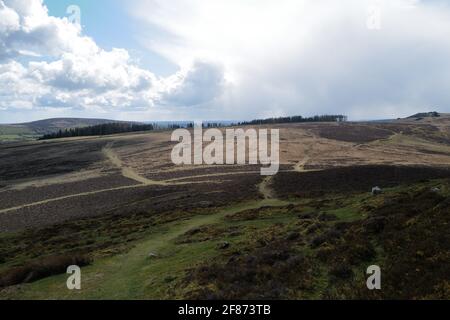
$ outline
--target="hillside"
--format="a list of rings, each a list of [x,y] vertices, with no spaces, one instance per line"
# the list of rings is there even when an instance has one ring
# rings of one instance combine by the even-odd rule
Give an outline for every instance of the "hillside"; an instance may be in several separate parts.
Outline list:
[[[59,130],[92,126],[115,122],[123,122],[121,121],[102,119],[67,118],[53,118],[26,123],[5,125],[0,125],[0,142],[9,142],[33,140],[45,134],[53,133]]]
[[[411,119],[414,118],[418,118],[435,117],[440,117],[440,114],[437,112],[421,112],[423,113],[418,113],[407,118]]]
[[[121,134],[83,139],[64,139],[57,141],[38,141],[0,146],[0,299],[303,299],[446,299],[450,297],[448,257],[450,206],[450,118],[442,117],[419,121],[413,119],[383,123],[292,123],[252,127],[280,129],[280,173],[270,177],[260,176],[260,165],[219,165],[177,166],[170,161],[173,147],[170,130],[159,130],[136,134]],[[366,289],[366,269],[374,264],[382,269],[382,290],[376,292]],[[82,289],[78,291],[67,290],[67,265],[82,266]],[[383,189],[381,194],[370,193],[374,185]]]

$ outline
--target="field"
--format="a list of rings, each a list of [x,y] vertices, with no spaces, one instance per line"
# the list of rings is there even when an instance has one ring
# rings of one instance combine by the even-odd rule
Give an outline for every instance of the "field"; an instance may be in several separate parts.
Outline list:
[[[28,128],[20,126],[14,126],[0,125],[0,141],[4,143],[7,143],[21,141],[26,141],[33,140],[39,136],[32,130]]]
[[[113,120],[97,119],[62,118],[51,119],[43,120],[20,124],[0,124],[0,144],[16,142],[31,141],[35,140],[45,134],[57,132],[59,130],[63,130],[73,128],[91,126],[114,122]]]
[[[341,299],[450,299],[449,244],[448,224],[450,219],[450,116],[444,115],[438,118],[410,119],[387,122],[286,124],[272,126],[280,129],[280,173],[272,177],[262,177],[258,166],[176,166],[169,160],[173,145],[168,131],[5,144],[0,147],[0,299]],[[383,291],[369,291],[366,287],[366,268],[374,263],[383,269]],[[82,266],[82,291],[69,291],[66,287],[66,267],[74,263]],[[371,191],[376,185],[384,189],[382,194],[373,197]]]

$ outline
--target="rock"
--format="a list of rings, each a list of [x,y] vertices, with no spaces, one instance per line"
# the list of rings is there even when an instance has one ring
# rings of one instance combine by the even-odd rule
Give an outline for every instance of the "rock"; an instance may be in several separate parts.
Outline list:
[[[440,191],[440,189],[436,187],[435,187],[431,189],[431,192],[435,193],[439,193]]]
[[[372,189],[372,195],[379,195],[383,193],[383,190],[379,187],[378,186],[373,188]]]

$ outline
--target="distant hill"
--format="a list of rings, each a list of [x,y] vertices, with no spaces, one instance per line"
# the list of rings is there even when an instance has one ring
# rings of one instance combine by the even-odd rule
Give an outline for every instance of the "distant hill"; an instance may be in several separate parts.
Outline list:
[[[39,134],[46,134],[55,132],[59,130],[64,130],[74,128],[78,128],[99,125],[103,124],[112,123],[125,122],[123,121],[112,120],[104,119],[95,119],[73,118],[56,118],[52,119],[48,119],[22,124],[20,126],[25,126],[35,132]]]
[[[55,133],[46,134],[39,139],[41,140],[45,140],[65,138],[75,137],[98,136],[110,135],[115,134],[135,132],[153,131],[155,127],[153,124],[146,124],[123,122],[119,123],[116,122],[112,123],[106,123],[93,126],[81,127],[72,128],[63,130],[59,130]]]
[[[410,119],[421,118],[425,118],[434,117],[434,118],[442,116],[437,112],[433,111],[434,112],[428,112],[418,113],[407,118]]]
[[[46,134],[54,133],[60,130],[64,130],[74,128],[79,128],[93,126],[110,123],[122,123],[122,121],[103,119],[66,118],[53,118],[26,123],[16,124],[0,125],[0,142],[9,142],[33,140],[38,138]]]

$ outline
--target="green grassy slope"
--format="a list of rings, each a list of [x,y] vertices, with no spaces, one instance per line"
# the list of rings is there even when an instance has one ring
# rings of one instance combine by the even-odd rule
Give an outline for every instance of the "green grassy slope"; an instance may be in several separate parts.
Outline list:
[[[118,121],[103,119],[94,119],[72,118],[56,118],[52,119],[48,119],[27,123],[6,125],[0,125],[0,142],[11,142],[33,140],[44,134],[55,132],[59,130],[62,130],[79,127],[93,126],[101,124],[109,123]]]
[[[374,197],[367,193],[319,198],[284,201],[274,200],[259,200],[207,212],[183,214],[177,219],[165,217],[124,217],[114,220],[115,230],[103,223],[105,217],[96,222],[86,221],[97,228],[89,235],[76,233],[77,228],[58,225],[58,229],[75,230],[72,234],[64,232],[65,236],[49,232],[44,245],[33,244],[32,235],[8,235],[0,239],[0,252],[7,256],[4,270],[27,260],[29,254],[42,255],[62,251],[57,246],[64,245],[67,251],[84,248],[94,257],[94,263],[82,269],[82,291],[68,291],[65,285],[67,275],[54,276],[32,283],[6,288],[0,291],[0,299],[118,299],[217,298],[236,299],[259,298],[306,299],[326,298],[334,299],[347,298],[367,299],[390,298],[423,299],[449,297],[449,284],[444,281],[448,275],[444,265],[449,253],[442,246],[448,245],[448,231],[450,183],[444,179],[387,189],[383,195]],[[373,264],[381,265],[384,275],[383,290],[375,293],[367,291],[365,287],[366,268]],[[28,243],[28,250],[19,254],[14,248],[14,244]],[[430,192],[437,185],[440,192]]]
[[[25,126],[19,125],[0,125],[0,142],[10,142],[21,141],[32,140],[37,137],[38,137],[38,134],[31,129]]]

